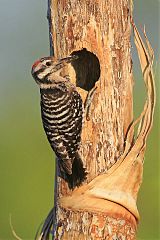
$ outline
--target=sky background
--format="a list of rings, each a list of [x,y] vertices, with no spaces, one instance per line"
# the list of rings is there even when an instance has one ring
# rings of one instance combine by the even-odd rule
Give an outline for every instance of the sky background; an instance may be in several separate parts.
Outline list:
[[[14,239],[11,233],[9,222],[9,215],[12,214],[12,222],[19,236],[24,239],[33,239],[38,226],[46,216],[53,204],[53,195],[54,167],[53,154],[48,143],[43,130],[40,117],[39,92],[37,87],[30,73],[32,63],[38,58],[49,54],[48,24],[46,16],[47,14],[47,0],[0,0],[0,71],[1,75],[0,82],[0,132],[1,136],[0,141],[0,240],[10,240]],[[159,228],[160,224],[159,189],[159,165],[158,160],[160,161],[158,150],[159,115],[158,98],[153,128],[149,138],[145,158],[143,183],[140,190],[138,201],[138,207],[140,212],[141,218],[140,224],[138,230],[138,240],[160,240],[160,235]],[[156,0],[134,0],[134,11],[135,21],[140,28],[145,24],[147,34],[155,52],[155,72],[157,91],[159,86],[159,71],[158,71],[160,55],[160,39],[159,22],[160,1]],[[135,114],[138,115],[142,109],[144,98],[144,85],[141,76],[138,60],[134,53],[134,47],[132,50],[133,54],[135,78],[134,97]]]

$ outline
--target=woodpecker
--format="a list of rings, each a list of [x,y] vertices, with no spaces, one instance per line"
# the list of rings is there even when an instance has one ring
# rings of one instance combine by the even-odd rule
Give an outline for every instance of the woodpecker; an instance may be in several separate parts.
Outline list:
[[[84,106],[80,95],[77,91],[75,85],[70,82],[69,76],[63,76],[62,71],[66,65],[74,61],[78,58],[76,55],[72,55],[55,62],[54,57],[44,57],[37,61],[33,64],[31,72],[33,77],[40,88],[41,102],[41,114],[43,126],[49,142],[51,146],[57,157],[58,161],[59,176],[67,181],[70,189],[74,189],[75,187],[80,185],[86,178],[86,172],[81,158],[78,152],[80,146],[83,117],[83,110]]]

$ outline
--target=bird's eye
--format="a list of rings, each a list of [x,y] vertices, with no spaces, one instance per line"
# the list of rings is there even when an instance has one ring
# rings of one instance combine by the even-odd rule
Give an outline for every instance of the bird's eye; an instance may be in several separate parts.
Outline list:
[[[51,66],[51,62],[49,60],[47,63],[46,61],[46,66]]]

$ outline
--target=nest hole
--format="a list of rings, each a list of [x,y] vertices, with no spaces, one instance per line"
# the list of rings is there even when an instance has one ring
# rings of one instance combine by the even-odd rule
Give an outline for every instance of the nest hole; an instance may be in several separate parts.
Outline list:
[[[72,52],[71,56],[72,55],[76,55],[79,58],[72,62],[72,66],[74,67],[76,74],[76,86],[81,88],[87,91],[89,91],[94,87],[100,76],[100,64],[98,59],[95,54],[94,54],[84,49],[81,50]]]

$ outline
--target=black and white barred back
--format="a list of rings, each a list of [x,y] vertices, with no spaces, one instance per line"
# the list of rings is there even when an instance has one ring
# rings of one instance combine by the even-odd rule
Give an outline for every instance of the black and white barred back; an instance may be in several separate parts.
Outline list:
[[[32,70],[32,74],[34,78],[38,81],[43,82],[43,86],[40,85],[41,101],[41,113],[43,125],[49,142],[56,155],[58,159],[59,171],[59,175],[67,181],[70,188],[72,189],[81,184],[85,180],[86,174],[83,164],[78,152],[80,146],[83,116],[83,105],[81,97],[74,86],[67,80],[57,76],[56,75],[57,81],[54,82],[55,76],[51,76],[47,79],[45,79],[46,75],[50,76],[48,70],[45,74],[39,67],[36,75],[36,70]],[[35,69],[38,63],[33,65]],[[42,78],[39,77],[42,76]]]
[[[62,177],[69,181],[69,186],[72,188],[79,184],[83,179],[84,170],[82,172],[82,176],[78,176],[80,168],[79,167],[83,168],[83,164],[78,153],[78,151],[81,139],[82,121],[83,109],[82,105],[82,101],[77,91],[68,92],[64,84],[63,89],[64,91],[58,88],[47,90],[41,90],[41,112],[42,116],[43,124],[46,134],[51,146],[59,160],[59,168],[61,176]],[[76,163],[79,164],[76,168]]]

